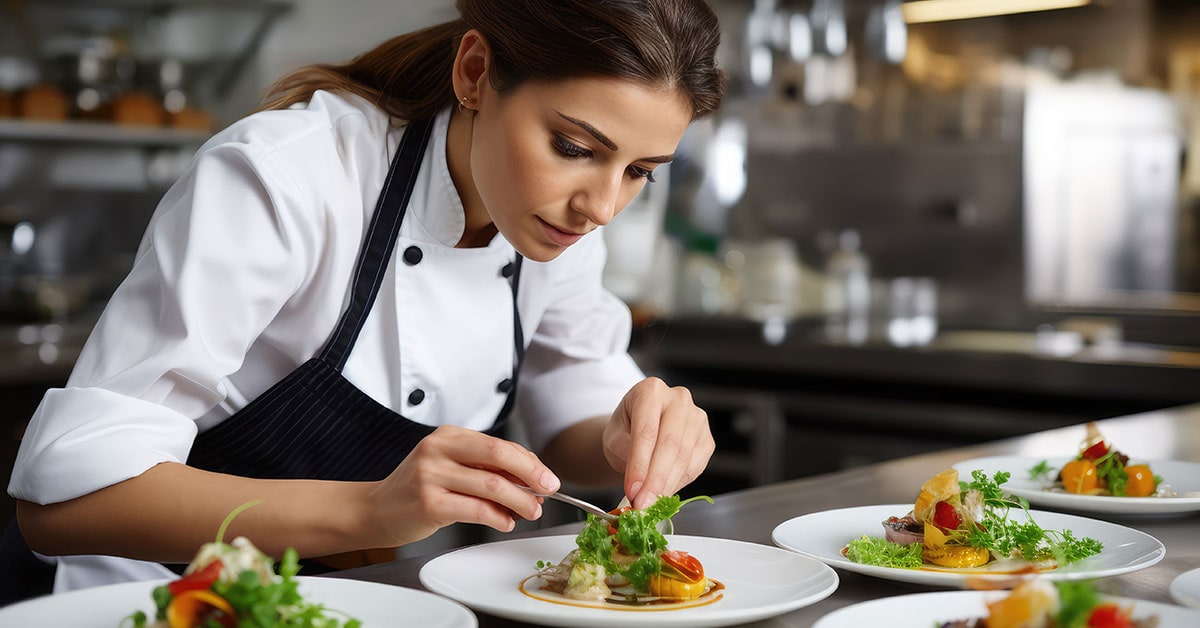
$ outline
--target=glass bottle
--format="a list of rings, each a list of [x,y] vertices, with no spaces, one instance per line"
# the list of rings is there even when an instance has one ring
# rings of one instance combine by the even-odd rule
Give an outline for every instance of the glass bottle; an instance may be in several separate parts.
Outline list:
[[[870,290],[870,273],[869,260],[860,250],[861,240],[857,230],[847,229],[839,234],[837,247],[830,255],[826,263],[825,295],[826,331],[830,339],[856,344],[864,343],[869,336]]]

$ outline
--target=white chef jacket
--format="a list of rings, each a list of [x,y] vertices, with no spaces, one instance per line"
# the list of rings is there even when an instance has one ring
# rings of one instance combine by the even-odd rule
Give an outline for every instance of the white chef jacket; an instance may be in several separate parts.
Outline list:
[[[317,92],[305,107],[254,114],[216,135],[200,149],[187,171],[166,194],[151,219],[131,271],[107,305],[64,388],[48,390],[21,443],[9,490],[13,497],[42,504],[68,500],[136,476],[162,461],[185,462],[196,434],[226,419],[322,349],[347,305],[352,271],[403,128],[374,106],[355,96]],[[496,385],[512,375],[514,356],[511,288],[499,271],[514,258],[514,248],[499,234],[484,248],[455,249],[465,227],[464,209],[447,170],[446,138],[451,108],[438,115],[385,281],[342,374],[371,398],[412,420],[429,425],[453,424],[481,430],[490,427],[506,398]],[[535,452],[562,429],[588,417],[610,414],[630,387],[644,376],[626,352],[631,321],[627,307],[601,285],[606,252],[600,233],[590,233],[549,263],[524,262],[518,301],[527,350],[516,401]],[[160,564],[109,557],[59,557],[55,591],[129,580],[171,576]],[[406,248],[416,245],[424,255],[419,265],[396,263]],[[426,394],[418,405],[409,404],[409,394],[418,387]]]

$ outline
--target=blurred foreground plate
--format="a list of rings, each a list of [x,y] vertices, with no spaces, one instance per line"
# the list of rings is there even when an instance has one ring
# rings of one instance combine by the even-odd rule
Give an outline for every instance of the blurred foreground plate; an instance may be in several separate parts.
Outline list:
[[[886,626],[890,628],[929,628],[950,621],[985,617],[987,612],[986,603],[1007,596],[1007,591],[953,591],[904,595],[863,602],[836,610],[819,619],[813,628],[860,628],[868,626]],[[1200,625],[1200,613],[1172,605],[1119,597],[1103,596],[1105,600],[1115,602],[1123,606],[1133,606],[1133,619],[1144,619],[1155,615],[1159,618],[1158,628],[1193,628]]]
[[[1172,597],[1181,604],[1200,610],[1200,567],[1183,573],[1176,577],[1170,584],[1170,592]]]
[[[363,628],[398,628],[402,626],[420,626],[424,628],[475,628],[478,622],[472,612],[456,602],[423,591],[378,583],[343,579],[312,577],[298,577],[299,591],[306,601],[323,604],[328,609],[345,613],[346,617],[330,614],[344,620],[351,617],[361,620]],[[153,619],[155,606],[151,594],[152,590],[168,580],[158,580],[116,584],[40,597],[0,609],[0,626],[24,627],[47,626],[78,628],[117,628],[125,617],[140,609]]]

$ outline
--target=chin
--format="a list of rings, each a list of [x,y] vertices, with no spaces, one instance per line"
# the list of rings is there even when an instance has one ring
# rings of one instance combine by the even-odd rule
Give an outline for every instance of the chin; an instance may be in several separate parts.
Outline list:
[[[514,244],[514,248],[527,260],[544,263],[552,261],[562,254],[567,248],[538,242],[530,246],[528,245],[518,246]]]

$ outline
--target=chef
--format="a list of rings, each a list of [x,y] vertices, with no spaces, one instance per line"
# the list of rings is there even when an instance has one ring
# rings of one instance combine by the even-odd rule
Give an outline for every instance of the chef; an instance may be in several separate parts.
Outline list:
[[[597,228],[609,222],[669,162],[689,122],[714,110],[721,97],[717,21],[703,0],[459,0],[460,19],[395,38],[345,64],[305,67],[278,81],[262,110],[212,137],[165,196],[148,225],[131,272],[108,303],[65,388],[49,390],[24,436],[8,492],[18,500],[18,526],[10,524],[0,545],[0,588],[10,600],[42,592],[172,575],[162,563],[186,563],[237,505],[261,499],[230,527],[276,557],[289,545],[308,557],[412,543],[455,521],[481,524],[503,531],[541,515],[541,501],[513,483],[553,493],[564,479],[589,485],[620,484],[636,508],[675,492],[699,476],[714,448],[706,417],[685,390],[643,375],[626,352],[630,330],[629,310],[600,284],[606,253]],[[497,436],[516,404],[527,430],[529,449]]]

